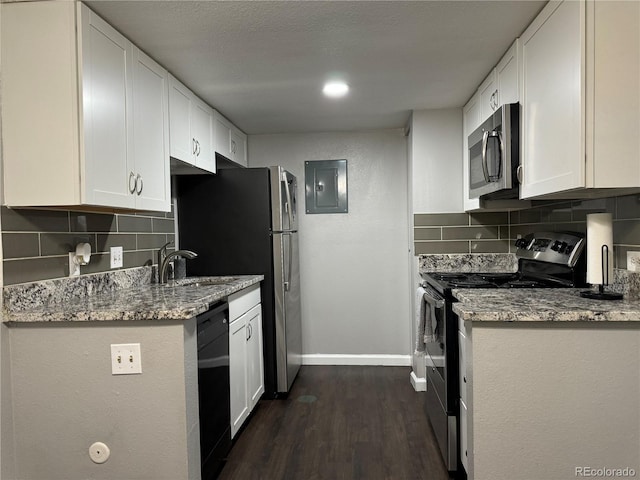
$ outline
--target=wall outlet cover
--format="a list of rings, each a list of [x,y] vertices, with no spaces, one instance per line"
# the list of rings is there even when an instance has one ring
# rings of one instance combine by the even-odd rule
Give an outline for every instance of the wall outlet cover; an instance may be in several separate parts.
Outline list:
[[[634,272],[640,272],[640,251],[627,251],[627,270]]]
[[[110,268],[121,268],[123,265],[123,246],[118,246],[116,247],[110,247]]]

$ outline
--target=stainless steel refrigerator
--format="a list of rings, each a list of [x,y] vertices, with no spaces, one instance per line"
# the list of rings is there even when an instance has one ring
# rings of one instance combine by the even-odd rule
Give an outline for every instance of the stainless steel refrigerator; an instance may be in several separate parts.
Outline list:
[[[219,170],[216,175],[197,175],[176,177],[178,203],[177,214],[180,247],[198,252],[198,257],[187,262],[187,275],[213,275],[262,274],[265,278],[261,285],[263,312],[263,328],[265,376],[265,396],[274,398],[289,391],[300,367],[302,349],[297,207],[297,178],[280,166],[264,168],[232,168]]]

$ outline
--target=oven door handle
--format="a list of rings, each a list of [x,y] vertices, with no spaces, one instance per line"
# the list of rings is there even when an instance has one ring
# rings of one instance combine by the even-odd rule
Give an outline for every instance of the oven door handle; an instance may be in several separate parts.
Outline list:
[[[444,308],[444,299],[440,297],[435,295],[432,291],[425,289],[425,293],[423,295],[424,300],[429,304],[438,309],[440,309]]]

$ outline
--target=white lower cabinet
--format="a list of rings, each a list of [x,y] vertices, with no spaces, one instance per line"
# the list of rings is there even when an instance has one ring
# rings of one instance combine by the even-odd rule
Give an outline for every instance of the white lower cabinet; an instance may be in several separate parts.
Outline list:
[[[471,341],[471,322],[459,321],[458,340],[459,368],[459,388],[460,392],[459,405],[459,451],[461,462],[467,474],[469,480],[473,479],[473,447],[472,424],[472,398],[473,394],[472,390]]]
[[[230,393],[231,433],[232,438],[236,435],[264,392],[264,373],[262,333],[262,310],[259,283],[229,296],[230,327],[229,334]]]

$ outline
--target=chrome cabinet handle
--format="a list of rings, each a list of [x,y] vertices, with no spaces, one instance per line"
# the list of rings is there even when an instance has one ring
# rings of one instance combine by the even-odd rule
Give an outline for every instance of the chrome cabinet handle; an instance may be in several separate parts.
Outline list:
[[[523,166],[519,164],[516,170],[516,176],[519,183],[522,184],[523,180]]]
[[[195,155],[196,155],[197,147],[197,142],[195,138],[192,138],[192,154]]]
[[[235,154],[236,152],[236,142],[232,140],[231,143],[231,153]]]
[[[136,180],[134,172],[131,171],[129,175],[129,182],[128,180],[129,191],[131,194],[135,193],[136,189]],[[134,182],[132,187],[132,178],[134,181]]]
[[[463,382],[466,383],[467,383],[467,380],[465,375],[463,378]]]
[[[143,182],[142,178],[140,174],[139,173],[136,177],[136,186],[140,188],[136,188],[136,192],[139,197],[142,192],[143,188]]]
[[[200,144],[198,140],[196,140],[197,149],[196,156],[199,156],[201,152]]]

